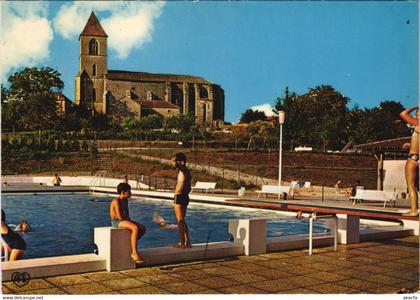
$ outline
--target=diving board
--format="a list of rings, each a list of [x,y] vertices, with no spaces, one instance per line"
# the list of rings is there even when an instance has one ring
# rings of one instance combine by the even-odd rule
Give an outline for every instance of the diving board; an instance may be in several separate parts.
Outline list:
[[[230,199],[224,201],[236,206],[239,206],[255,208],[260,208],[284,211],[291,211],[307,213],[330,214],[336,215],[343,220],[343,222],[347,223],[345,231],[348,232],[347,227],[351,222],[355,222],[358,224],[360,218],[390,221],[400,221],[403,223],[404,229],[412,229],[414,234],[415,235],[419,235],[419,217],[403,216],[402,213],[394,212],[372,210],[352,207],[352,208],[333,207],[329,206],[283,203],[285,202],[275,202],[251,200],[242,200]],[[352,226],[358,230],[358,225],[350,225]],[[357,241],[357,238],[352,239]]]

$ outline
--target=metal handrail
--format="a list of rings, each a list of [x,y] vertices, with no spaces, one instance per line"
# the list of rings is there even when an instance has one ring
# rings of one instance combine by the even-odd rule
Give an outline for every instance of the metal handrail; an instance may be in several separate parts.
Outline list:
[[[103,170],[101,171],[96,172],[89,185],[90,186],[96,185],[95,184],[98,179],[99,181],[99,186],[101,186],[101,179],[103,179],[106,173],[107,172]],[[104,181],[103,184],[104,186]]]
[[[313,243],[313,224],[315,220],[320,219],[333,219],[334,221],[334,251],[337,251],[338,230],[338,219],[336,215],[325,215],[317,216],[317,212],[313,212],[309,217],[309,255],[312,255]]]

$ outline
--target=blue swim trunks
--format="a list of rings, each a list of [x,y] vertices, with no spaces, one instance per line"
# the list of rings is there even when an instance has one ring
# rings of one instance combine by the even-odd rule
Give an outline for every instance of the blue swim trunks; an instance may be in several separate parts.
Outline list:
[[[122,220],[111,220],[111,224],[113,228],[118,228],[118,226],[121,221]]]

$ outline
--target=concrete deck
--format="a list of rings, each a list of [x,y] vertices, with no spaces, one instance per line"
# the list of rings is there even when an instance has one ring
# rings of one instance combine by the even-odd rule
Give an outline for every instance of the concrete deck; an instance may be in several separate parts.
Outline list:
[[[115,272],[99,272],[32,279],[27,285],[19,286],[12,282],[3,283],[2,288],[4,294],[168,294],[271,294],[275,293],[294,294],[310,294],[325,293],[329,294],[394,293],[404,288],[406,292],[419,291],[419,240],[418,236],[402,237],[347,245],[339,245],[339,252],[334,252],[331,246],[314,249],[314,255],[309,256],[307,250],[278,251],[266,254],[218,259],[157,267],[144,267],[134,270]],[[310,207],[314,205],[324,207],[400,214],[409,209],[408,200],[398,200],[395,207],[382,208],[382,203],[363,203],[354,207],[345,197],[337,197],[331,193],[325,193],[323,198],[318,190],[297,193],[294,199],[279,202],[289,205],[304,206]],[[236,191],[218,191],[214,194],[193,193],[190,198],[195,202],[233,205],[224,201],[230,199],[256,200],[257,193],[247,191],[246,197],[238,198]],[[19,187],[15,189],[3,189],[3,193],[15,192],[75,192],[80,190],[72,188]],[[133,195],[141,195],[149,197],[172,200],[172,193],[142,190],[133,191]],[[261,198],[261,203],[266,202],[279,203],[277,197]],[[97,190],[107,193],[114,192],[115,188],[101,188]]]
[[[306,250],[283,251],[251,256],[244,256],[195,262],[169,266],[145,267],[127,271],[113,272],[98,272],[33,279],[26,285],[20,287],[12,282],[3,283],[2,290],[4,294],[22,295],[27,294],[141,294],[337,294],[392,294],[404,288],[407,293],[419,291],[419,239],[415,236],[346,245],[339,245],[339,252],[334,252],[332,247],[314,248],[314,255],[309,256]]]

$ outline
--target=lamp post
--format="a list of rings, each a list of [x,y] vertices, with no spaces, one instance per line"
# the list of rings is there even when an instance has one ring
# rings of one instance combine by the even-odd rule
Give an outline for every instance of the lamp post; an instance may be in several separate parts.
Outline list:
[[[279,168],[278,185],[280,186],[282,182],[282,127],[284,123],[285,119],[285,112],[283,111],[278,111],[280,128],[280,132],[279,147]]]

